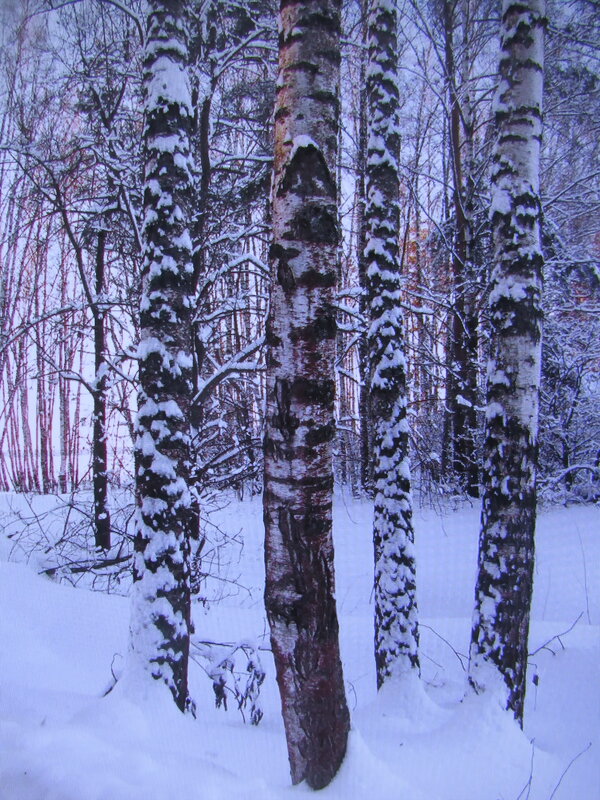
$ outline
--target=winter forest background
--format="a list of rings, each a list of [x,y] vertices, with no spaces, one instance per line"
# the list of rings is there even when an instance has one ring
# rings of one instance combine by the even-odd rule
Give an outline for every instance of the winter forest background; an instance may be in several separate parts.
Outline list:
[[[600,5],[594,0],[511,3],[482,0],[328,0],[322,3],[216,0],[22,0],[0,4],[0,637],[0,797],[9,799],[166,798],[176,789],[190,797],[282,797],[310,789],[289,787],[289,775],[333,797],[540,800],[599,797],[600,429]],[[510,12],[543,35],[543,118],[534,219],[543,258],[543,291],[506,280],[496,274],[505,208],[500,183],[502,104],[498,99],[499,59],[511,51]],[[493,462],[494,385],[509,382],[499,367],[497,334],[522,312],[535,329],[543,315],[536,478],[510,499],[519,530],[537,522],[535,567],[532,538],[518,543],[514,564],[496,558],[485,532],[496,525],[489,499],[511,467]],[[309,415],[307,438],[292,452],[297,429],[286,394],[312,350],[285,351],[287,330],[294,345],[311,333],[332,374],[310,376],[293,413]],[[319,525],[298,534],[296,511],[284,521],[278,509],[298,502],[298,484],[284,484],[280,453],[322,488],[301,495]],[[309,97],[325,109],[311,121],[313,133],[287,140],[278,135],[308,96],[303,86],[317,74],[329,82]],[[327,457],[333,456],[333,508],[338,634],[333,582]],[[302,329],[290,310],[316,306],[325,297],[326,311]],[[510,687],[507,699],[479,669],[487,659]],[[506,439],[505,451],[535,461],[521,434]],[[528,225],[526,191],[515,199],[514,225]],[[301,282],[288,265],[298,257],[318,266]],[[308,234],[284,218],[288,208],[302,208]],[[525,595],[527,610],[516,645],[510,637]],[[144,668],[160,678],[155,694],[143,686]],[[305,53],[287,74],[285,47]],[[165,284],[161,269],[183,278]]]

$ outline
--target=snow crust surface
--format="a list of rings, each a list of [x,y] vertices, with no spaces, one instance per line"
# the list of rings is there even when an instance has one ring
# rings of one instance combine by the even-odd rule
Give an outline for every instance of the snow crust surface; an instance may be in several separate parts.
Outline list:
[[[596,507],[555,508],[540,511],[524,732],[502,709],[493,689],[480,697],[466,692],[465,673],[475,582],[479,509],[416,509],[415,522],[420,607],[422,681],[394,681],[377,694],[373,658],[371,505],[341,495],[336,498],[334,521],[337,597],[344,672],[353,725],[347,757],[335,781],[319,795],[332,800],[374,798],[385,800],[524,800],[598,800],[600,783],[600,510]],[[290,787],[284,734],[270,652],[260,650],[267,675],[261,694],[264,717],[258,728],[245,725],[232,700],[228,713],[215,709],[211,683],[202,670],[191,661],[191,691],[197,704],[197,718],[178,713],[166,688],[157,682],[120,682],[105,696],[127,653],[128,598],[60,585],[38,574],[39,561],[19,562],[23,554],[0,536],[0,799],[15,800],[167,800],[176,796],[197,800],[249,800],[314,795],[307,787]],[[245,536],[239,568],[239,588],[208,609],[197,603],[194,610],[196,632],[203,640],[230,641],[250,640],[263,649],[269,646],[262,602],[263,569],[261,504],[257,501],[231,504],[219,512],[215,523]],[[569,628],[579,616],[576,626],[558,640],[551,638]],[[8,497],[0,495],[0,513]]]

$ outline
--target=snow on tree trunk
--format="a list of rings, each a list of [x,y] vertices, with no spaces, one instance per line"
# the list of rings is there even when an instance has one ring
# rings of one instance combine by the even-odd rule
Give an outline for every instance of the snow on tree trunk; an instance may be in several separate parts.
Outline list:
[[[334,410],[334,369],[336,344],[335,297],[339,233],[335,163],[338,126],[340,0],[282,2],[280,16],[280,52],[275,119],[275,151],[273,193],[273,239],[270,253],[272,276],[271,308],[267,325],[267,392],[264,501],[266,581],[265,600],[280,691],[293,784],[305,781],[315,790],[330,783],[345,756],[349,722],[338,643],[338,625],[334,592],[332,521]]]
[[[532,591],[536,505],[536,473],[542,318],[541,303],[543,262],[540,243],[539,158],[542,122],[544,0],[529,0],[517,3],[504,0],[501,33],[500,82],[495,107],[498,140],[494,158],[491,217],[494,240],[494,259],[489,306],[492,329],[492,350],[488,367],[483,476],[483,499],[478,570],[469,669],[470,683],[479,691],[500,675],[506,688],[506,704],[522,724],[525,689],[530,604]]]
[[[398,248],[398,237],[400,217],[398,160],[400,147],[397,36],[397,14],[394,3],[384,0],[372,0],[368,7],[368,38],[369,60],[367,75],[368,132],[366,179],[366,279],[371,323],[368,331],[370,408],[372,422],[375,495],[374,522],[375,576],[375,650],[378,689],[389,678],[419,670],[414,538],[408,453],[409,433],[407,418],[406,365],[401,306],[401,279]]]
[[[143,288],[140,313],[141,339],[138,352],[140,377],[137,449],[137,483],[139,502],[135,543],[134,600],[131,630],[131,649],[135,667],[168,685],[179,708],[184,709],[187,701],[187,673],[190,625],[189,542],[195,502],[189,487],[190,449],[189,423],[192,388],[191,326],[193,265],[192,245],[188,230],[193,198],[193,169],[189,137],[193,115],[187,67],[187,42],[183,0],[151,0],[148,16],[144,69],[145,118],[144,243]]]

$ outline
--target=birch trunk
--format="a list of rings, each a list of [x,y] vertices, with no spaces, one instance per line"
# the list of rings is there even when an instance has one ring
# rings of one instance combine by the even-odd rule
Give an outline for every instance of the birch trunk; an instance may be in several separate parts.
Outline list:
[[[483,498],[478,573],[469,667],[470,681],[477,691],[486,688],[501,675],[506,704],[522,725],[524,702],[530,605],[532,592],[536,511],[536,474],[542,319],[541,303],[543,262],[540,239],[539,157],[542,123],[544,0],[528,0],[518,3],[504,0],[501,28],[500,81],[495,107],[498,140],[494,158],[491,217],[494,241],[494,259],[489,306],[492,329],[492,351],[488,368],[483,475]]]
[[[270,255],[272,276],[271,308],[267,324],[267,409],[266,413],[264,515],[266,535],[266,577],[265,600],[280,693],[293,783],[304,781],[315,790],[329,784],[345,755],[349,722],[338,643],[338,625],[334,594],[332,527],[332,445],[334,434],[335,296],[339,234],[335,162],[338,127],[340,0],[281,2],[279,74],[275,116],[275,149],[273,195],[273,238]]]
[[[366,180],[366,281],[371,323],[368,331],[370,410],[372,423],[375,497],[373,534],[375,555],[375,651],[378,689],[388,678],[398,678],[419,668],[414,541],[408,452],[409,438],[403,320],[400,304],[402,287],[399,260],[399,150],[400,146],[397,35],[397,13],[394,4],[384,0],[371,0],[368,7],[368,40],[369,60],[367,73],[368,134]]]
[[[140,315],[141,340],[138,353],[140,375],[137,450],[137,483],[139,503],[135,541],[134,592],[131,631],[130,663],[135,673],[165,681],[182,711],[188,702],[187,677],[190,622],[189,551],[194,504],[189,485],[190,453],[189,417],[192,392],[191,324],[193,276],[192,247],[188,227],[193,199],[193,169],[189,137],[193,115],[187,67],[188,55],[183,0],[151,0],[147,21],[147,35],[144,64],[145,129],[144,242],[143,285]]]

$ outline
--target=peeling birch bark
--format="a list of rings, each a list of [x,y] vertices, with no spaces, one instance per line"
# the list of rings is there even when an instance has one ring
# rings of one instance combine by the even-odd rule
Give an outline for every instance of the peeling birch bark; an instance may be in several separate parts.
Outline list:
[[[325,787],[335,775],[345,754],[349,724],[338,641],[338,626],[334,590],[332,523],[334,408],[334,371],[336,342],[335,297],[339,232],[335,165],[339,114],[340,0],[283,0],[280,9],[280,50],[275,119],[275,150],[273,188],[273,236],[270,254],[272,277],[271,304],[267,327],[267,391],[264,501],[266,581],[265,601],[282,705],[293,784],[305,781],[314,789]]]

